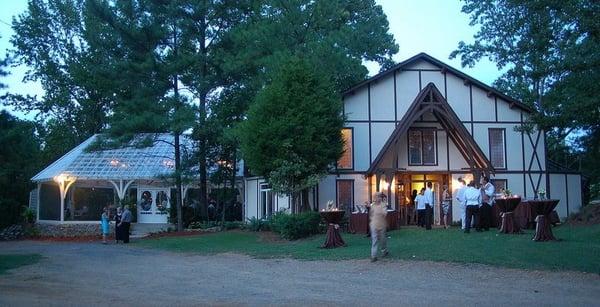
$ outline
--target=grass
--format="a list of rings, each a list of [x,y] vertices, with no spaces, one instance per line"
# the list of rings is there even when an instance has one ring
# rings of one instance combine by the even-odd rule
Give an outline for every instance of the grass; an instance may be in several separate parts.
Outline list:
[[[533,230],[528,230],[522,235],[510,235],[498,234],[493,229],[488,232],[464,234],[457,228],[426,231],[422,229],[410,228],[389,232],[388,246],[393,259],[440,261],[462,263],[477,263],[514,268],[549,270],[567,270],[600,273],[600,225],[588,226],[574,226],[564,225],[553,229],[555,236],[562,240],[557,242],[532,242]],[[196,236],[176,237],[142,240],[139,244],[144,247],[161,249],[178,252],[203,254],[238,253],[260,258],[277,258],[286,257],[304,260],[327,260],[368,259],[370,251],[370,240],[363,235],[341,234],[348,246],[343,248],[331,249],[322,249],[318,248],[324,241],[324,235],[319,235],[305,240],[276,242],[264,240],[261,233],[234,231]]]
[[[5,274],[8,270],[23,266],[28,265],[34,264],[40,261],[43,257],[39,254],[11,254],[9,255],[0,255],[0,275]]]

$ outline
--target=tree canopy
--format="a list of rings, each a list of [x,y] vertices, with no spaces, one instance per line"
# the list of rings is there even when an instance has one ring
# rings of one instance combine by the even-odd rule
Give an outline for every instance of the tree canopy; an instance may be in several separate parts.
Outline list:
[[[471,25],[480,27],[472,43],[459,42],[458,49],[451,53],[450,58],[460,56],[463,66],[472,66],[485,56],[506,72],[493,84],[510,95],[521,100],[536,110],[525,129],[531,129],[535,125],[548,133],[548,158],[574,168],[580,167],[595,183],[599,181],[597,167],[581,168],[582,163],[593,166],[599,153],[600,127],[600,99],[597,94],[600,90],[600,19],[600,2],[592,0],[561,1],[557,0],[541,1],[512,0],[508,1],[481,0],[464,0],[462,11],[470,15]],[[579,161],[581,165],[573,165],[573,161]],[[571,143],[566,142],[567,137],[571,137]]]
[[[275,191],[291,195],[316,184],[343,153],[343,144],[341,132],[343,124],[341,100],[330,80],[308,61],[297,58],[292,58],[282,64],[272,77],[273,81],[260,91],[254,103],[250,108],[247,121],[243,123],[240,130],[241,136],[241,148],[246,162],[253,174],[267,177]]]

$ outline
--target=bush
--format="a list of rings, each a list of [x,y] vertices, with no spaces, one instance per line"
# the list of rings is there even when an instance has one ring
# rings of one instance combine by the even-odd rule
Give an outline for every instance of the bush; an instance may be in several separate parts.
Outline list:
[[[305,212],[297,214],[288,214],[279,212],[279,213],[274,214],[270,221],[271,229],[283,238],[290,240],[294,240],[311,236],[323,232],[320,224],[321,218],[318,212],[310,212]]]
[[[242,228],[241,222],[224,222],[223,227],[226,230],[237,229]]]
[[[16,201],[12,199],[0,199],[0,229],[8,227],[12,225],[22,223],[22,210],[23,206]]]
[[[23,208],[22,217],[25,223],[27,223],[31,224],[35,222],[36,218],[36,212],[35,210],[25,206]]]
[[[213,221],[207,221],[209,222],[203,221],[196,221],[189,224],[188,228],[193,229],[205,229],[212,228],[218,226],[217,222]]]
[[[182,206],[182,216],[183,228],[188,228],[190,224],[197,221],[197,220],[194,208],[190,206]],[[173,205],[173,206],[169,208],[169,222],[173,224],[177,224],[177,210],[175,205]]]
[[[261,219],[255,218],[257,217],[253,217],[251,218],[247,218],[248,222],[246,226],[246,229],[257,232],[258,231],[265,231],[269,229],[269,227],[268,222]]]

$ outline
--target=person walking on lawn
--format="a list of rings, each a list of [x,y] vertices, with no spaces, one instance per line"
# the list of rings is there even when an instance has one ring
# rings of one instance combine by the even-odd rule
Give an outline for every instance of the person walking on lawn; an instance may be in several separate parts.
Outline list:
[[[376,193],[376,200],[370,207],[369,213],[370,221],[369,225],[372,243],[371,252],[371,262],[377,261],[378,249],[381,249],[383,258],[388,255],[386,231],[387,223],[386,218],[387,212],[384,201],[385,194],[381,193]]]

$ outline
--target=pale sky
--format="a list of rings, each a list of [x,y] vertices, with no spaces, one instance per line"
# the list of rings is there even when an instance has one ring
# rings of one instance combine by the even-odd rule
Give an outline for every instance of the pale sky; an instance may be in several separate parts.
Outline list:
[[[501,74],[493,63],[483,59],[474,68],[461,68],[459,59],[449,60],[448,56],[457,46],[459,41],[472,42],[476,29],[470,26],[468,16],[460,11],[462,6],[462,2],[451,0],[376,0],[381,5],[388,18],[390,25],[390,31],[394,36],[399,46],[399,52],[393,57],[396,62],[402,61],[419,53],[424,52],[450,65],[487,84],[491,84]],[[27,0],[3,0],[0,12],[0,56],[4,57],[7,49],[11,48],[9,41],[10,37],[13,33],[10,25],[13,17],[25,11],[27,6]],[[27,67],[13,67],[8,70],[12,74],[2,79],[2,83],[7,84],[9,89],[2,90],[2,94],[8,91],[13,93],[37,95],[41,96],[43,91],[40,85],[35,83],[23,83],[22,79]],[[379,68],[375,65],[369,64],[368,67],[371,75],[376,74]],[[16,112],[10,112],[18,116],[31,119],[32,115],[26,115]],[[0,105],[0,109],[7,108]]]

